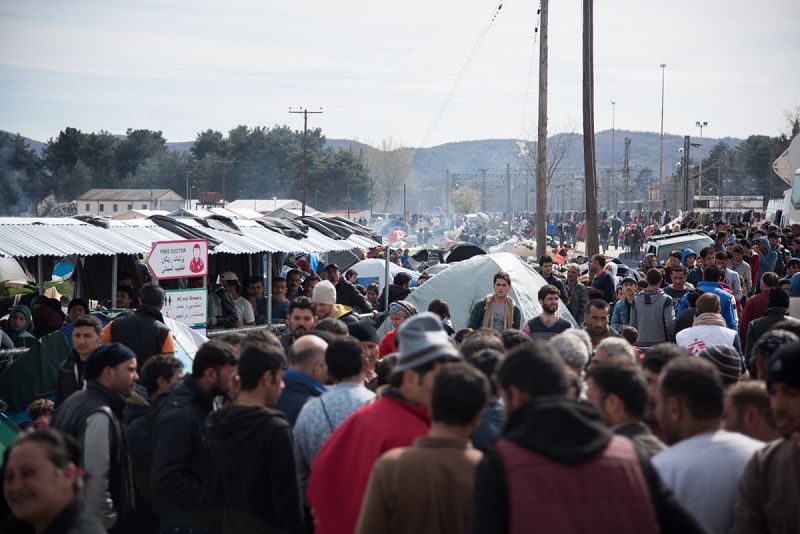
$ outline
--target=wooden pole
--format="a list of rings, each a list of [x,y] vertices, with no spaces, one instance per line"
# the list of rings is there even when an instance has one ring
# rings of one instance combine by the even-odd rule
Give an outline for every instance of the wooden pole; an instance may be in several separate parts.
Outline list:
[[[547,101],[548,69],[548,18],[549,0],[541,0],[540,29],[539,84],[538,117],[537,155],[536,186],[536,232],[537,256],[540,257],[546,254],[546,225],[547,203]]]
[[[593,0],[583,0],[583,125],[584,147],[584,165],[586,188],[586,225],[585,252],[588,257],[599,253],[597,191],[593,110]]]

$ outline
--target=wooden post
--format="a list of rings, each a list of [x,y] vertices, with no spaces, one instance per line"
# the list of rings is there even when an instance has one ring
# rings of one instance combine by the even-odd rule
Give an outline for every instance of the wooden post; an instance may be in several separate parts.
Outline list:
[[[537,256],[540,257],[546,254],[547,181],[547,110],[548,56],[548,8],[549,0],[541,0],[540,28],[539,87],[538,114],[537,159],[536,184],[536,232]]]
[[[597,189],[595,161],[595,148],[593,110],[593,0],[583,0],[583,125],[584,147],[584,164],[586,188],[586,228],[585,251],[588,258],[599,252]]]

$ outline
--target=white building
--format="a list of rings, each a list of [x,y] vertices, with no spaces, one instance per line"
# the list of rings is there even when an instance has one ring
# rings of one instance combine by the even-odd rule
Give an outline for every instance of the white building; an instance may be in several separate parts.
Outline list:
[[[274,198],[272,199],[240,199],[226,204],[225,207],[231,209],[244,208],[251,209],[263,214],[268,214],[280,209],[301,211],[302,207],[302,202],[294,199],[280,199]],[[309,215],[317,211],[306,203],[306,214]]]
[[[76,199],[78,215],[89,214],[112,217],[130,210],[161,210],[170,212],[184,206],[184,199],[173,191],[168,189],[91,189]]]

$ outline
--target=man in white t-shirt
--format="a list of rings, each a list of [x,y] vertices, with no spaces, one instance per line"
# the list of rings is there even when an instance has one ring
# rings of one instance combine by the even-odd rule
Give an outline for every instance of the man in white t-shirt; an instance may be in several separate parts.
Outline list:
[[[660,377],[656,399],[656,417],[664,433],[664,438],[670,448],[654,456],[652,462],[665,484],[671,488],[678,499],[692,514],[713,533],[726,534],[732,525],[733,511],[737,493],[737,484],[744,467],[756,451],[763,447],[763,443],[738,433],[720,430],[723,407],[723,391],[720,377],[715,367],[706,360],[693,358],[676,358],[665,367]]]
[[[224,286],[226,290],[230,295],[234,303],[237,313],[239,324],[243,326],[250,326],[255,325],[255,318],[252,306],[248,300],[241,295],[241,286],[237,275],[229,270],[220,274],[220,284]]]

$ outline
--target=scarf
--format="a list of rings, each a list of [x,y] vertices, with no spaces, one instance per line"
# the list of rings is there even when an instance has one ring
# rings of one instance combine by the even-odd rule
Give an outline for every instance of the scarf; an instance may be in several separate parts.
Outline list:
[[[725,321],[720,314],[714,313],[702,313],[694,318],[693,326],[705,326],[703,325],[719,326],[724,328],[728,328]]]
[[[482,325],[483,327],[492,328],[493,314],[493,302],[494,294],[489,294],[486,298],[484,315]],[[506,329],[512,328],[513,320],[514,301],[509,297],[507,295],[505,304],[504,323],[503,328]]]

